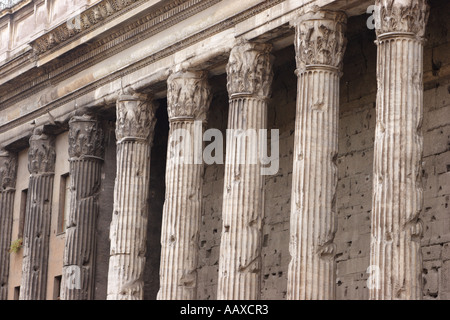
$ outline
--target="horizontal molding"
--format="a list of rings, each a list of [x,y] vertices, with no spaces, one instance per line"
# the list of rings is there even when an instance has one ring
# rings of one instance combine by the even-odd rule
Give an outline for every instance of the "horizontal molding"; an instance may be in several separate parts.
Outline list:
[[[179,51],[216,34],[228,29],[232,28],[237,24],[271,7],[283,2],[285,0],[269,0],[254,6],[197,33],[192,35],[145,58],[105,77],[93,82],[86,86],[57,99],[54,101],[18,118],[6,123],[0,127],[0,134],[5,132],[17,126],[33,120],[49,112],[101,87],[147,66],[159,60],[174,54]],[[129,46],[131,42],[138,42],[167,28],[167,27],[160,29],[145,29],[151,30],[149,35],[136,35],[122,39],[116,40],[120,43],[108,46],[116,39],[112,39],[111,42],[98,47],[95,56],[89,57],[94,51],[87,51],[84,56],[77,58],[81,60],[77,63],[73,61],[73,67],[68,67],[66,61],[61,61],[63,69],[51,71],[48,74],[41,76],[42,82],[38,84],[34,81],[30,81],[28,89],[16,89],[22,93],[4,101],[0,101],[3,109],[16,103],[52,85],[52,83],[61,81],[70,76],[69,73],[75,73],[83,70],[107,58],[106,50],[114,52],[110,55],[116,54]],[[220,1],[222,0],[204,0],[195,8],[200,11],[185,12],[191,16]],[[174,25],[181,20],[171,22],[170,26]],[[121,29],[126,30],[128,26],[126,26]],[[115,48],[115,46],[120,46],[120,48]]]

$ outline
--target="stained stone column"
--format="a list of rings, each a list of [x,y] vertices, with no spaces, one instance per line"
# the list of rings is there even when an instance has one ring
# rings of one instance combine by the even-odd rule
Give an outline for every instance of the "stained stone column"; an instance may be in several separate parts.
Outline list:
[[[378,85],[376,127],[374,152],[373,203],[371,215],[371,245],[370,262],[371,268],[370,299],[422,299],[422,261],[420,243],[422,232],[422,224],[420,217],[423,202],[422,175],[422,163],[423,140],[421,129],[423,116],[423,47],[425,28],[429,12],[426,0],[377,0],[376,5],[379,9],[376,22],[377,43],[378,47],[377,76]]]
[[[335,276],[336,270],[335,255],[336,247],[334,240],[337,225],[336,204],[337,168],[336,163],[338,148],[339,82],[346,43],[345,35],[346,15],[341,12],[326,11],[316,8],[300,16],[293,22],[296,32],[295,44],[297,65],[296,73],[298,77],[292,185],[290,227],[290,243],[289,247],[291,258],[288,269],[288,279],[287,298],[294,300],[327,300],[335,298]]]
[[[7,300],[8,286],[10,254],[9,250],[12,240],[13,210],[16,179],[17,165],[17,155],[3,150],[1,150],[0,153],[0,300]]]
[[[100,124],[95,118],[86,115],[79,117],[73,117],[69,122],[69,153],[71,185],[70,209],[66,223],[65,242],[61,295],[61,300],[92,300],[94,293],[96,234],[96,223],[99,210],[98,198],[101,184],[101,171],[104,150],[102,130]]]
[[[206,115],[211,99],[210,90],[207,80],[207,74],[203,72],[179,72],[171,75],[168,80],[168,88],[167,95],[170,126],[166,168],[166,194],[163,212],[161,243],[160,287],[157,299],[184,300],[195,300],[197,291],[197,271],[199,230],[201,215],[202,189],[203,179],[202,144],[203,124],[206,120]]]
[[[117,152],[117,169],[114,193],[114,208],[110,230],[110,256],[107,295],[107,300],[143,300],[143,275],[145,263],[147,225],[148,217],[148,205],[150,170],[150,155],[155,123],[154,108],[153,103],[144,95],[134,94],[132,95],[122,95],[118,98],[116,106],[117,115],[116,126]]]
[[[49,244],[53,185],[56,155],[55,150],[55,136],[44,134],[40,128],[35,130],[29,141],[28,162],[28,169],[30,173],[27,203],[26,208],[24,234],[22,280],[19,300],[44,300],[46,296]]]
[[[243,43],[232,49],[227,67],[227,87],[229,95],[229,107],[228,126],[226,154],[222,217],[223,221],[221,239],[217,297],[221,300],[252,300],[260,298],[260,284],[263,208],[264,204],[263,190],[264,182],[260,162],[260,146],[257,137],[259,130],[267,128],[267,100],[270,94],[273,75],[272,69],[271,46],[267,44],[249,43]]]

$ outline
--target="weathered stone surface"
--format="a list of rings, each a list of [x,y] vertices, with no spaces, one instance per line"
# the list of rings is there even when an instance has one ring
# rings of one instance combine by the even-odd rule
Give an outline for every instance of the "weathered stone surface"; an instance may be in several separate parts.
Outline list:
[[[70,188],[71,192],[70,208],[66,224],[65,251],[64,249],[61,300],[92,300],[95,287],[95,258],[97,217],[99,213],[99,206],[98,199],[101,181],[101,172],[104,148],[103,143],[103,134],[100,123],[95,118],[89,116],[73,117],[69,122],[69,155],[71,184]],[[75,279],[73,272],[76,272],[79,279]],[[77,281],[76,285],[70,283],[70,281]]]
[[[25,149],[31,128],[44,125],[49,132],[67,130],[67,122],[74,113],[96,112],[114,128],[115,122],[110,107],[116,101],[121,88],[128,88],[153,94],[165,104],[166,89],[180,92],[176,97],[188,97],[189,87],[181,78],[173,90],[165,86],[170,70],[207,70],[214,95],[207,126],[225,132],[230,98],[227,92],[225,61],[234,45],[242,39],[272,44],[275,57],[273,97],[268,103],[268,127],[280,130],[280,171],[275,175],[265,177],[261,259],[261,299],[285,299],[287,295],[290,231],[291,190],[299,181],[293,179],[294,146],[297,80],[293,72],[296,62],[298,71],[306,80],[307,64],[302,65],[302,60],[344,71],[344,76],[340,81],[339,153],[336,160],[338,178],[336,204],[338,227],[333,241],[336,245],[336,299],[369,299],[370,279],[376,274],[370,261],[372,206],[374,152],[377,82],[377,47],[374,43],[376,34],[371,26],[371,5],[381,8],[377,30],[378,40],[392,58],[384,61],[392,66],[402,51],[406,59],[410,58],[403,48],[410,45],[407,37],[422,41],[427,11],[424,0],[313,0],[309,1],[281,0],[222,1],[218,0],[93,1],[89,0],[47,0],[30,3],[23,1],[13,9],[0,12],[0,146],[20,153],[19,178],[15,193],[12,226],[12,240],[22,237],[22,216],[28,184]],[[449,0],[431,0],[430,22],[426,28],[425,48],[422,61],[424,74],[423,154],[421,171],[423,176],[423,209],[420,213],[423,229],[420,245],[422,256],[423,299],[449,299],[450,221],[448,206],[450,202],[450,138],[449,101],[450,83]],[[225,165],[215,164],[205,166],[197,275],[197,299],[217,299]],[[145,298],[155,299],[159,286],[161,224],[166,180],[167,111],[161,107],[157,115],[165,125],[155,135],[161,148],[152,150],[152,181],[157,180],[148,200],[154,220],[149,220],[145,274]],[[113,209],[113,191],[116,172],[116,142],[109,134],[105,145],[108,150],[102,177],[101,208],[102,221],[98,225],[97,263],[95,299],[105,299],[110,255],[108,236]],[[51,223],[47,299],[56,298],[62,264],[65,234],[54,229],[58,220],[58,196],[65,197],[57,182],[70,171],[67,156],[67,132],[56,139],[58,158],[56,162]],[[335,22],[322,20],[329,14],[311,13],[315,26],[300,22],[299,10],[317,4],[329,8],[345,10],[349,18],[346,36],[349,40],[344,62],[339,64],[341,37],[333,30]],[[8,254],[10,260],[8,298],[16,297],[20,285],[22,255]],[[230,85],[237,94],[264,94],[268,89],[243,73],[242,80]],[[390,83],[398,83],[411,76],[412,64],[399,67],[384,67],[394,79]],[[393,150],[390,159],[414,145],[404,144],[394,136],[393,142],[385,139],[383,147]],[[392,107],[409,95],[391,95],[385,106]],[[303,40],[300,60],[295,58],[293,40]],[[395,116],[408,122],[411,102],[406,99],[407,108]],[[403,47],[391,39],[392,33],[405,35]],[[294,30],[287,25],[298,20],[297,28],[302,37],[293,37]],[[130,129],[122,142],[140,137]],[[2,230],[9,230],[7,222],[0,226],[0,239],[8,238]],[[177,108],[179,119],[189,117],[187,112]],[[311,75],[309,79],[321,82],[321,77]],[[169,265],[180,265],[184,262],[171,260]],[[236,60],[235,70],[245,69]],[[259,59],[260,72],[264,72],[263,61]],[[172,171],[175,176],[189,171]],[[319,129],[318,121],[310,124]]]
[[[244,43],[233,48],[227,68],[227,86],[230,99],[228,122],[228,129],[232,130],[233,134],[227,138],[223,199],[221,239],[217,298],[221,300],[254,300],[260,298],[261,290],[260,276],[261,272],[261,259],[263,212],[264,199],[263,194],[263,179],[260,162],[261,146],[257,140],[242,139],[242,133],[247,134],[250,129],[257,135],[260,129],[267,129],[267,100],[269,96],[273,75],[270,51],[270,45],[248,43]],[[236,131],[241,129],[241,134],[235,135]]]
[[[28,166],[30,174],[25,220],[23,248],[24,248],[22,274],[22,280],[20,294],[20,300],[44,300],[46,296],[49,244],[51,213],[51,208],[53,192],[53,184],[56,154],[55,151],[55,137],[44,133],[39,129],[35,129],[34,133],[29,140],[30,145],[28,155]]]
[[[378,8],[375,12],[376,30],[378,37],[383,34],[392,32],[396,32],[403,33],[401,32],[411,33],[420,38],[424,36],[425,32],[425,28],[429,15],[429,8],[426,0],[376,0],[374,5]]]
[[[422,299],[422,259],[420,240],[423,234],[423,223],[420,218],[423,205],[422,164],[423,142],[422,130],[423,108],[423,49],[422,38],[427,20],[426,0],[412,1],[376,1],[381,7],[382,23],[377,33],[378,55],[377,78],[378,83],[376,131],[375,135],[373,181],[373,203],[371,215],[371,246],[370,265],[377,269],[376,281],[370,289],[370,299]]]
[[[0,153],[0,300],[6,300],[8,293],[9,264],[10,258],[10,250],[13,221],[14,198],[16,178],[17,162],[17,155],[3,150]]]
[[[298,72],[303,72],[307,66],[318,65],[322,65],[342,69],[342,63],[347,41],[345,34],[347,17],[344,12],[338,12],[323,10],[317,7],[315,7],[301,15],[291,23],[295,26],[296,34],[295,41],[296,53],[296,57]]]
[[[148,208],[148,189],[150,170],[150,158],[151,144],[155,123],[153,103],[144,95],[123,95],[118,98],[116,107],[117,113],[116,129],[117,147],[117,170],[114,194],[114,208],[110,230],[110,239],[111,243],[107,295],[107,300],[143,300],[143,275],[145,263],[145,258]]]
[[[207,79],[207,74],[203,72],[183,72],[170,75],[168,81],[168,110],[170,125],[166,169],[166,193],[163,214],[161,242],[160,288],[157,298],[163,300],[195,300],[197,295],[197,281],[198,245],[199,230],[202,208],[203,163],[201,156],[201,148],[202,142],[193,139],[201,139],[203,131],[202,122],[206,120],[206,116],[211,100],[210,88]],[[196,146],[200,148],[200,159],[196,159]]]
[[[290,240],[289,249],[291,256],[288,275],[287,299],[335,299],[335,291],[336,261],[335,263],[336,245],[334,239],[337,228],[336,201],[336,189],[338,176],[336,163],[338,147],[339,87],[340,68],[345,50],[346,41],[344,37],[346,16],[341,12],[318,11],[314,9],[294,22],[296,29],[296,47],[298,84],[297,95],[297,110],[296,114],[291,204]]]

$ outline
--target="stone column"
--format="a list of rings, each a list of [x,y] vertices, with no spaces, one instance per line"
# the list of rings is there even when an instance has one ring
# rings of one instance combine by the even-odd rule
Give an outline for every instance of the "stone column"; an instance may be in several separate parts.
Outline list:
[[[94,295],[96,236],[96,223],[99,210],[98,198],[101,184],[101,172],[104,148],[103,143],[103,135],[100,123],[93,117],[85,115],[80,117],[73,117],[69,122],[69,153],[71,185],[70,209],[66,225],[61,294],[61,300],[92,300]]]
[[[167,97],[170,126],[166,168],[166,194],[163,213],[161,243],[160,288],[157,299],[178,300],[195,300],[197,291],[197,271],[199,230],[201,215],[203,173],[202,144],[203,124],[206,120],[206,115],[211,99],[210,89],[207,80],[207,72],[179,72],[171,75],[168,80],[168,88]]]
[[[14,206],[14,200],[16,179],[17,163],[17,155],[3,150],[1,150],[0,153],[0,300],[7,300],[8,287],[10,252],[9,252],[12,239],[13,212]]]
[[[294,300],[329,300],[335,298],[335,275],[336,271],[334,239],[337,225],[336,204],[337,168],[336,163],[338,148],[339,94],[339,79],[341,75],[342,61],[346,44],[345,32],[346,24],[346,15],[341,12],[326,11],[315,8],[298,17],[293,23],[296,33],[295,43],[298,81],[292,185],[290,227],[290,243],[289,247],[291,258],[288,269],[288,279],[287,298]]]
[[[117,112],[116,128],[117,150],[117,169],[114,193],[114,208],[110,230],[110,255],[107,296],[107,300],[143,300],[143,275],[145,263],[147,225],[148,217],[148,205],[150,170],[150,154],[155,124],[154,107],[152,102],[145,95],[135,94],[125,95],[118,97],[116,108]]]
[[[270,93],[273,76],[271,54],[271,46],[267,44],[251,43],[242,43],[232,49],[227,67],[227,87],[230,99],[229,108],[224,185],[222,218],[223,222],[221,239],[218,284],[218,300],[254,300],[260,298],[261,251],[262,242],[262,226],[264,202],[263,191],[264,182],[260,162],[260,146],[258,138],[259,130],[267,128],[267,101]]]
[[[54,175],[56,155],[55,150],[55,136],[44,134],[40,128],[35,130],[29,141],[28,162],[28,168],[30,175],[25,219],[24,234],[24,245],[22,278],[20,294],[20,300],[45,300],[46,296],[49,244],[52,200]]]
[[[422,261],[420,243],[422,232],[422,223],[419,217],[422,209],[423,197],[422,180],[422,164],[423,139],[421,130],[423,114],[423,47],[425,28],[429,12],[426,0],[377,0],[376,28],[378,51],[377,71],[378,91],[376,108],[377,112],[374,153],[373,202],[371,216],[371,250],[370,254],[371,282],[369,287],[370,299],[422,299]]]

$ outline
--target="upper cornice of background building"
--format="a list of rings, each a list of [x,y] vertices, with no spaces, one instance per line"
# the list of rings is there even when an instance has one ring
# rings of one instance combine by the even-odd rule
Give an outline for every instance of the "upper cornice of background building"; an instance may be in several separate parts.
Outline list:
[[[25,2],[30,2],[30,0],[0,0],[0,10],[6,9],[10,9],[14,7],[20,3]]]

